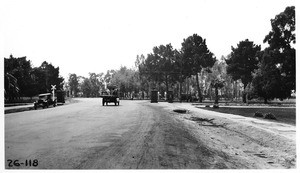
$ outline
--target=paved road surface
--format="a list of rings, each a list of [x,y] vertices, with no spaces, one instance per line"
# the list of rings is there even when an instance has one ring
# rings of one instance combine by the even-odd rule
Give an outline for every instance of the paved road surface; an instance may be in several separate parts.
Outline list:
[[[99,99],[81,99],[77,103],[51,108],[9,114],[5,114],[5,167],[8,169],[79,169],[125,169],[129,168],[138,169],[159,169],[194,168],[198,169],[219,168],[279,168],[292,167],[280,164],[268,163],[262,164],[260,160],[255,161],[254,157],[246,158],[241,152],[239,157],[224,150],[223,146],[217,147],[208,142],[208,135],[198,136],[203,130],[198,133],[199,125],[195,125],[188,124],[186,118],[175,117],[173,113],[158,104],[152,104],[147,101],[129,101],[121,100],[120,106],[102,106],[100,97]],[[21,164],[30,159],[32,160],[37,159],[38,163],[36,167],[23,165],[10,167],[8,160],[18,160]],[[218,131],[214,134],[221,133],[221,136],[225,134]]]

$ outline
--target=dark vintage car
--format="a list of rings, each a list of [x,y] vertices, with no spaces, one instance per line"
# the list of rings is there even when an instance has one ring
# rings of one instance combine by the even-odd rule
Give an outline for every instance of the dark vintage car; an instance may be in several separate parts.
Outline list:
[[[101,98],[102,96],[102,105],[104,106],[105,104],[108,105],[108,103],[115,103],[113,104],[118,105],[120,104],[119,93],[117,88],[119,88],[115,85],[108,85],[107,88],[109,89],[109,93],[106,91],[102,92],[100,96]]]
[[[106,92],[102,92],[100,97],[104,98],[102,100],[102,105],[104,106],[105,104],[108,105],[108,103],[114,103],[115,105],[119,105],[120,103],[119,96],[115,93],[114,93],[111,95]]]
[[[51,105],[53,105],[53,107],[55,107],[57,103],[56,97],[53,102],[53,98],[52,100],[53,96],[51,93],[44,93],[46,94],[41,94],[40,93],[39,98],[38,100],[34,102],[34,109],[37,109],[39,107],[45,108],[46,106],[47,108]]]

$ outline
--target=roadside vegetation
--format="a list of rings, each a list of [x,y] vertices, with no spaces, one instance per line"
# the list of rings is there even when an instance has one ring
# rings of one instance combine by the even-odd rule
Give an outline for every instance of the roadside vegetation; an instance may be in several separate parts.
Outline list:
[[[26,60],[26,57],[16,58],[11,55],[9,58],[5,59],[5,98],[7,102],[19,97],[32,97],[42,92],[48,92],[54,83],[58,89],[66,90],[67,96],[73,97],[99,97],[101,92],[105,90],[107,84],[117,85],[120,93],[120,97],[124,99],[149,99],[151,90],[155,89],[158,90],[160,99],[168,98],[168,91],[172,91],[174,100],[200,102],[206,99],[213,100],[217,105],[220,99],[224,99],[228,102],[233,102],[240,100],[244,103],[249,103],[254,99],[262,99],[265,104],[274,99],[282,99],[290,98],[295,92],[296,79],[295,64],[295,44],[296,40],[295,31],[295,7],[291,6],[271,19],[272,30],[262,39],[264,43],[268,43],[270,45],[262,50],[261,46],[248,39],[241,40],[236,46],[232,46],[232,51],[228,55],[217,58],[209,49],[206,43],[206,39],[195,33],[188,37],[183,39],[180,49],[176,49],[170,44],[154,46],[153,51],[145,55],[137,55],[134,67],[130,68],[122,66],[118,69],[114,69],[103,72],[91,72],[88,77],[80,76],[75,73],[71,73],[66,81],[59,75],[59,67],[56,68],[51,64],[44,61],[40,67],[31,67],[30,61]]]
[[[16,103],[25,102],[32,102],[38,94],[47,92],[51,92],[51,85],[56,85],[56,90],[63,90],[64,80],[59,74],[59,67],[54,67],[52,64],[45,61],[38,67],[33,67],[30,60],[28,60],[26,56],[24,57],[15,57],[11,54],[9,58],[4,58],[4,89],[4,95],[5,103],[9,103],[18,102]]]
[[[206,39],[197,34],[194,34],[184,39],[180,49],[174,49],[171,44],[161,45],[153,47],[153,51],[145,55],[137,55],[134,68],[121,67],[117,70],[109,70],[105,73],[90,73],[89,77],[78,76],[75,74],[70,74],[67,87],[71,95],[75,96],[92,97],[97,97],[100,90],[104,90],[107,83],[118,85],[120,89],[120,96],[124,98],[145,99],[150,97],[151,90],[155,88],[159,93],[159,97],[163,99],[167,98],[167,91],[172,90],[175,100],[182,100],[202,102],[205,99],[214,99],[217,105],[219,99],[225,99],[229,101],[234,101],[242,99],[242,103],[248,103],[255,99],[262,99],[265,104],[274,99],[282,99],[290,98],[295,91],[295,7],[288,7],[282,12],[275,16],[271,21],[272,30],[263,39],[264,43],[268,43],[270,45],[262,51],[261,46],[256,44],[248,39],[240,41],[236,46],[232,46],[232,51],[227,56],[215,57],[206,44]]]
[[[273,114],[276,118],[276,123],[277,122],[288,123],[286,124],[296,125],[296,108],[278,108],[270,107],[264,108],[240,107],[241,108],[235,107],[220,107],[217,109],[215,109],[211,107],[199,107],[197,108],[208,110],[224,113],[239,115],[247,117],[251,117],[261,119],[268,119],[263,117],[269,113]],[[255,113],[260,113],[264,115],[261,117],[255,116]],[[267,120],[271,121],[275,121],[275,120],[269,119]]]

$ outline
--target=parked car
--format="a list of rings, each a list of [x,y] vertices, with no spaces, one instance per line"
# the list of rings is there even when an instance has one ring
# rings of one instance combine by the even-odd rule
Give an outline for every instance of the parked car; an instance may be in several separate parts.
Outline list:
[[[34,102],[34,109],[37,109],[39,107],[45,108],[46,106],[47,108],[51,105],[53,105],[53,107],[55,107],[57,103],[56,97],[53,102],[53,98],[52,100],[53,96],[51,93],[44,93],[46,94],[41,94],[40,93],[39,98],[38,100]]]

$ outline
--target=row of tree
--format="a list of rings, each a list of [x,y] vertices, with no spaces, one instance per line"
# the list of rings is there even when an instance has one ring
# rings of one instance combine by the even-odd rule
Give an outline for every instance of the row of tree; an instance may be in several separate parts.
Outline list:
[[[216,61],[215,56],[208,49],[206,44],[206,40],[196,34],[194,34],[183,41],[181,50],[179,51],[173,48],[171,44],[166,45],[162,45],[153,48],[153,53],[148,54],[146,59],[142,55],[137,61],[139,62],[138,67],[140,74],[141,78],[153,82],[150,84],[151,88],[158,88],[162,82],[165,86],[167,92],[171,86],[172,87],[178,82],[180,85],[180,94],[182,90],[182,84],[186,78],[190,78],[195,76],[195,81],[199,100],[202,101],[202,94],[199,77],[199,73],[204,70],[209,71]]]
[[[253,97],[259,97],[264,98],[265,102],[270,99],[278,98],[281,99],[287,98],[291,96],[291,91],[296,89],[296,64],[295,48],[292,46],[296,43],[295,28],[295,8],[293,5],[292,7],[288,7],[281,13],[271,20],[272,31],[264,38],[263,42],[270,45],[262,51],[260,47],[247,40],[240,42],[236,48],[232,48],[231,57],[225,61],[228,65],[227,71],[229,75],[231,75],[234,80],[241,79],[244,85],[245,93],[243,99],[245,103],[247,93]]]
[[[99,74],[91,73],[89,78],[79,77],[72,73],[69,78],[69,85],[70,89],[75,96],[79,93],[84,96],[91,97],[97,97],[101,91],[105,89],[105,84],[113,84],[119,86],[122,97],[130,97],[141,94],[147,96],[153,88],[157,88],[164,97],[165,92],[172,89],[179,99],[185,94],[189,94],[194,95],[200,102],[205,98],[216,98],[216,103],[218,99],[218,95],[233,99],[237,97],[242,93],[242,97],[244,102],[252,98],[263,98],[267,103],[267,100],[277,98],[282,99],[290,97],[292,90],[295,90],[295,49],[293,46],[295,43],[295,7],[288,7],[281,13],[277,15],[271,21],[272,30],[266,36],[263,41],[270,45],[262,51],[261,46],[255,44],[247,39],[239,42],[236,47],[232,47],[232,52],[227,56],[217,60],[213,53],[209,50],[206,44],[206,40],[197,34],[190,36],[183,40],[181,50],[174,49],[171,44],[155,46],[152,52],[146,56],[142,55],[138,55],[133,69],[122,67],[118,70],[110,70],[104,75],[103,73]]]
[[[55,68],[50,62],[50,64],[45,61],[38,67],[33,67],[30,61],[25,57],[21,57],[17,58],[10,54],[10,58],[4,58],[4,75],[5,73],[4,80],[5,78],[4,85],[5,83],[4,90],[5,88],[4,95],[6,101],[11,101],[17,98],[22,97],[32,97],[37,95],[41,93],[50,92],[51,90],[51,85],[56,85],[56,89],[61,90],[63,89],[64,82],[63,78],[59,76],[59,67]]]
[[[145,59],[143,55],[137,56],[136,67],[131,69],[125,67],[121,67],[117,70],[108,70],[106,74],[100,73],[101,74],[90,73],[88,77],[77,76],[75,73],[69,75],[69,79],[67,88],[72,96],[76,97],[80,96],[87,97],[98,97],[101,92],[105,90],[105,85],[108,84],[118,85],[121,97],[124,98],[132,98],[132,97],[141,99],[148,98],[153,85],[152,84],[153,82],[149,81],[143,74],[142,76],[138,68],[139,60]],[[202,71],[200,74],[200,87],[203,92],[204,97],[211,99],[215,99],[215,95],[213,90],[214,86],[212,86],[211,81],[216,78],[219,77],[226,80],[224,87],[220,91],[220,95],[225,98],[231,99],[235,99],[240,97],[241,89],[242,89],[240,80],[234,82],[226,73],[226,69],[227,65],[224,56],[221,61],[216,61],[210,71]],[[172,83],[171,81],[170,87],[174,92],[175,98],[180,98],[180,87],[182,93],[187,94],[191,94],[195,95],[195,89],[197,85],[196,83],[195,76],[191,76],[190,78],[185,78],[180,86],[179,83]],[[158,89],[162,96],[165,97],[164,93],[166,90],[166,85],[163,83],[158,83],[156,89]],[[92,76],[98,76],[96,78]]]
[[[87,97],[97,97],[100,95],[100,91],[104,89],[104,82],[103,73],[98,74],[94,73],[89,73],[89,77],[88,78],[81,76],[77,76],[74,72],[73,74],[69,74],[69,76],[68,83],[66,87],[72,96],[76,97],[80,96]]]
[[[103,72],[98,74],[94,73],[89,73],[89,77],[85,77],[76,75],[75,73],[69,74],[69,78],[67,87],[71,95],[75,97],[81,96],[86,97],[99,97],[102,91],[106,91],[106,86],[109,84],[114,84],[118,86],[120,93],[121,97],[126,98],[130,98],[136,93],[140,92],[140,82],[138,79],[138,72],[133,69],[129,69],[126,67],[121,66],[119,70],[108,70],[105,75]]]
[[[236,48],[232,47],[232,52],[225,60],[227,67],[227,74],[235,81],[240,80],[244,86],[243,95],[243,103],[247,98],[258,97],[262,97],[267,103],[267,100],[276,98],[283,99],[291,96],[291,91],[296,89],[295,70],[295,48],[291,45],[295,44],[295,6],[285,8],[285,11],[277,15],[271,22],[272,29],[263,41],[270,46],[261,51],[261,45],[256,45],[247,39],[239,43]],[[199,79],[201,72],[211,72],[211,68],[217,60],[207,47],[205,38],[204,40],[200,35],[195,34],[183,40],[181,50],[173,49],[171,44],[158,46],[153,48],[153,52],[147,55],[147,58],[142,57],[138,60],[138,64],[140,75],[146,77],[146,79],[153,82],[151,86],[155,87],[163,82],[168,92],[169,86],[177,83],[181,84],[185,79],[195,76],[198,98],[201,103],[204,94],[199,83],[204,79]],[[215,94],[218,95],[218,90],[226,85],[226,76],[216,75],[210,82],[210,86],[215,89]]]

